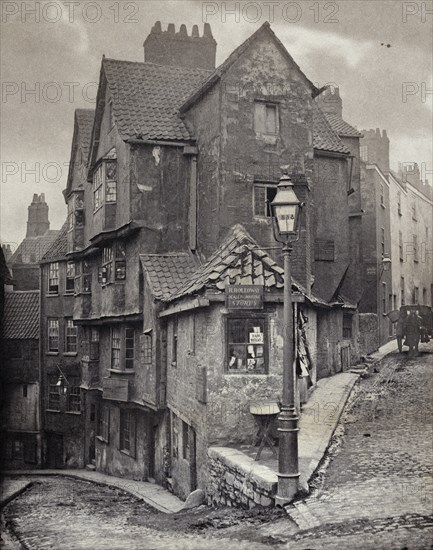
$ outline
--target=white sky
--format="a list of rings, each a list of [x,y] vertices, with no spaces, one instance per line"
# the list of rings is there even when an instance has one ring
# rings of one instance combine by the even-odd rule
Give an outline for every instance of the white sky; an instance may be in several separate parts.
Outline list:
[[[1,70],[2,90],[0,138],[1,168],[1,240],[15,247],[25,235],[28,206],[34,193],[44,192],[50,208],[51,229],[60,228],[65,218],[66,210],[61,190],[65,189],[72,136],[74,109],[93,107],[102,54],[110,58],[143,61],[142,44],[155,21],[160,20],[164,30],[170,21],[178,28],[184,22],[190,34],[192,24],[198,24],[201,34],[204,21],[210,22],[217,45],[217,65],[266,20],[308,77],[317,85],[336,83],[343,98],[343,117],[359,129],[386,128],[391,141],[391,166],[396,169],[399,162],[416,162],[423,168],[424,177],[432,181],[432,38],[433,0],[408,2],[389,0],[298,1],[229,2],[121,0],[75,1],[27,1],[28,12],[23,11],[22,2],[1,0]]]

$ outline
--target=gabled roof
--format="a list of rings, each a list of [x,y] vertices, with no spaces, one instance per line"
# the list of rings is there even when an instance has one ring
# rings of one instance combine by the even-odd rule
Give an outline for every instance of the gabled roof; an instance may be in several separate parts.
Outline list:
[[[195,294],[205,289],[219,291],[223,291],[227,285],[255,284],[264,286],[265,290],[282,289],[284,285],[284,271],[254,240],[246,231],[242,225],[238,224],[231,228],[226,238],[210,258],[198,268],[189,280],[178,290],[171,295],[169,301]],[[307,291],[296,281],[292,279],[292,290],[301,292],[305,296],[313,303],[325,305],[325,303],[311,295],[307,296]]]
[[[319,91],[316,87],[305,75],[289,53],[285,47],[272,30],[267,20],[263,25],[230,54],[228,58],[220,65],[216,68],[208,78],[196,92],[188,98],[181,108],[181,112],[185,111],[210,89],[221,77],[241,56],[257,39],[265,33],[269,35],[276,44],[281,53],[297,68],[303,77],[307,85],[311,88],[313,95],[317,95]]]
[[[327,118],[318,105],[313,104],[313,143],[314,149],[319,150],[347,154],[351,152],[349,150],[344,144],[332,127]]]
[[[72,182],[73,178],[75,157],[79,147],[81,148],[83,156],[87,163],[91,141],[92,132],[95,115],[95,109],[76,109],[74,115],[74,129],[71,150],[67,183],[66,190],[63,192],[66,198],[72,189]]]
[[[5,304],[3,328],[3,337],[6,339],[39,339],[39,291],[15,291],[5,293]]]
[[[345,137],[363,137],[363,134],[355,128],[341,118],[336,115],[332,115],[324,112],[326,118],[334,131],[340,136]]]
[[[199,265],[189,253],[181,253],[155,254],[140,254],[140,261],[152,293],[154,297],[160,300],[166,300],[191,278]]]
[[[35,237],[26,237],[21,243],[11,257],[8,263],[9,265],[18,264],[38,264],[44,255],[53,243],[57,237],[59,230],[48,230],[44,235]]]
[[[158,65],[151,63],[120,61],[105,58],[103,62],[103,68],[109,89],[113,98],[113,104],[114,116],[119,133],[124,140],[131,138],[178,141],[190,140],[191,136],[178,114],[179,107],[197,88],[209,75],[210,71],[201,69]]]
[[[65,222],[59,232],[57,237],[42,258],[41,263],[49,261],[53,261],[58,260],[64,258],[67,252],[67,222]]]

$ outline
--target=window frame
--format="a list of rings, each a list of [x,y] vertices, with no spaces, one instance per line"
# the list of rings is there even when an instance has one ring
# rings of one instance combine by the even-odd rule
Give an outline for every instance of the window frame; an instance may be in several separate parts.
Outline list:
[[[132,457],[135,457],[136,449],[136,416],[135,411],[128,409],[120,409],[119,434],[119,450],[122,452],[127,454]]]
[[[275,197],[277,190],[277,183],[268,182],[254,182],[253,187],[252,201],[253,217],[260,219],[272,219],[272,215],[270,207],[270,203]],[[257,198],[258,198],[257,193],[262,190],[264,190],[264,201],[260,200],[260,203],[262,203],[263,209],[262,213],[257,213],[256,207],[258,203]],[[268,197],[269,191],[274,191],[273,198]]]
[[[106,443],[109,443],[110,437],[110,415],[111,417],[110,407],[106,404],[101,404],[98,408],[97,434],[98,438]]]
[[[343,339],[352,339],[353,335],[353,315],[352,313],[343,311],[342,328],[342,335]],[[349,325],[350,322],[350,327]]]
[[[137,331],[135,327],[131,325],[121,326],[118,325],[111,328],[110,353],[110,370],[117,372],[134,372],[137,358]],[[132,337],[129,332],[130,330],[132,333]]]
[[[60,267],[59,262],[50,262],[48,269],[48,295],[58,295],[60,288]],[[52,281],[57,281],[57,284],[53,284]]]
[[[73,317],[65,318],[64,327],[64,333],[65,337],[64,344],[64,354],[72,354],[76,355],[78,352],[78,326],[74,324]],[[71,333],[71,328],[73,330]]]
[[[76,266],[74,261],[67,261],[65,267],[66,267],[65,280],[65,294],[75,294],[75,286],[76,270]],[[71,284],[71,280],[72,282],[72,288],[70,288]],[[70,269],[72,266],[72,270]]]
[[[66,408],[66,412],[78,414],[81,414],[81,396],[80,377],[69,377],[68,380],[67,391]]]
[[[253,311],[249,312],[245,311],[228,314],[225,319],[225,369],[224,374],[229,375],[247,375],[252,376],[269,374],[269,347],[268,320],[266,314],[259,314]],[[229,324],[234,321],[241,321],[245,324],[244,331],[245,335],[247,329],[246,324],[249,322],[260,321],[263,325],[263,344],[253,344],[249,342],[233,342],[229,341]],[[259,370],[248,370],[248,346],[252,345],[256,346],[262,346],[263,350],[263,368]],[[245,349],[245,357],[246,365],[242,370],[238,369],[231,369],[229,364],[231,359],[230,346],[243,346]]]
[[[47,351],[50,353],[59,353],[60,349],[60,325],[59,318],[53,317],[47,317]],[[53,338],[57,338],[57,347],[51,347],[51,341]],[[56,329],[57,335],[52,337],[50,331]],[[54,324],[51,326],[52,322]]]
[[[117,204],[118,178],[118,168],[117,155],[109,153],[106,157],[101,159],[93,171],[92,180],[93,204],[93,213],[98,212],[105,204]],[[109,172],[109,165],[112,171]]]
[[[279,104],[275,102],[255,99],[254,104],[254,113],[253,124],[255,133],[260,135],[275,136],[279,135],[280,131],[279,114]],[[269,128],[270,122],[268,116],[268,110],[273,109],[275,117],[272,123],[273,128]]]
[[[62,389],[60,385],[58,385],[59,376],[56,374],[49,374],[47,382],[47,405],[46,409],[50,411],[61,412],[61,399]],[[53,402],[53,396],[57,396],[56,397]]]

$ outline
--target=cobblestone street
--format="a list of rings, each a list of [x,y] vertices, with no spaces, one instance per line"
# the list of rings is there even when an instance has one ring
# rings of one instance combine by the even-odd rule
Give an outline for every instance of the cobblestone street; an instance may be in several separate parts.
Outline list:
[[[288,508],[290,518],[283,511],[245,512],[230,509],[213,511],[203,507],[192,511],[169,515],[157,512],[131,496],[115,489],[66,478],[34,478],[33,486],[5,507],[4,520],[26,549],[148,549],[215,549],[220,547],[245,549],[278,548],[296,549],[348,548],[421,549],[430,548],[433,539],[432,492],[432,345],[423,347],[419,357],[409,360],[406,354],[392,353],[367,377],[362,380],[354,393],[334,437],[329,454],[314,480],[315,489],[308,498]],[[14,547],[9,540],[5,548],[20,548],[19,542]]]

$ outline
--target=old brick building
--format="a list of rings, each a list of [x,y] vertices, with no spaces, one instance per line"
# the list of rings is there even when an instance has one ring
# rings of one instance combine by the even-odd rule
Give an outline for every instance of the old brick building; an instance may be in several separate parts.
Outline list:
[[[267,201],[272,200],[283,168],[289,169],[299,198],[304,202],[299,242],[294,243],[293,259],[295,318],[308,346],[308,357],[298,358],[300,399],[306,399],[308,389],[321,377],[346,369],[358,353],[355,295],[347,277],[351,261],[348,193],[355,177],[351,152],[313,98],[319,94],[266,23],[215,69],[215,43],[208,25],[200,37],[195,26],[190,37],[183,26],[177,34],[171,24],[165,32],[157,22],[144,44],[145,63],[103,59],[95,113],[77,111],[65,199],[68,205],[67,248],[60,256],[47,255],[42,268],[45,286],[58,279],[58,295],[44,299],[46,309],[44,319],[59,317],[58,355],[47,357],[46,375],[56,373],[67,399],[68,382],[79,361],[81,370],[80,415],[73,416],[84,435],[83,460],[108,473],[138,479],[156,479],[184,497],[196,487],[206,487],[206,449],[211,442],[236,442],[250,436],[255,429],[247,408],[256,388],[261,398],[278,399],[281,382],[282,274]],[[225,285],[250,284],[263,290],[263,312],[247,311],[232,321],[224,305]],[[64,357],[68,326],[78,338],[77,357]],[[247,343],[253,328],[255,344]],[[69,285],[74,270],[73,296]],[[346,137],[357,141],[357,133]]]

